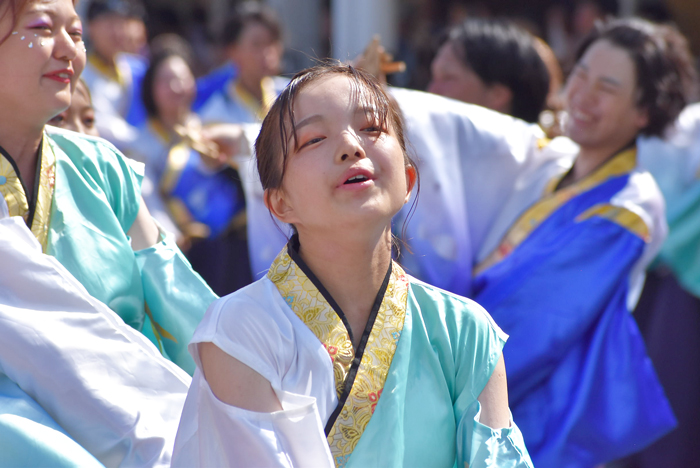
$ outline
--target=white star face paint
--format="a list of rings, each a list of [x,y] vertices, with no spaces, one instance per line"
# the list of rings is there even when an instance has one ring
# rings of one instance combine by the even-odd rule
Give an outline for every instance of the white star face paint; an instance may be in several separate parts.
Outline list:
[[[21,36],[20,40],[24,40],[25,38],[25,36]]]
[[[28,46],[29,48],[33,48],[33,42],[30,42]]]
[[[18,33],[18,31],[14,31],[13,33],[12,31],[12,35],[17,35]]]

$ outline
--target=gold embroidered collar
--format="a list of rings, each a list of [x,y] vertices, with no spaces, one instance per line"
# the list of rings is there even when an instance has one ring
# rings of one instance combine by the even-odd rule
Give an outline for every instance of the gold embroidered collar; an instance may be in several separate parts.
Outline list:
[[[231,96],[238,99],[244,106],[256,116],[259,121],[262,121],[277,97],[275,92],[274,81],[271,77],[264,77],[261,81],[262,103],[242,86],[239,80],[232,81],[230,91]]]
[[[408,278],[398,264],[392,262],[376,300],[366,327],[356,350],[352,346],[352,333],[345,316],[335,301],[315,276],[308,268],[298,254],[298,239],[295,235],[269,268],[268,276],[294,313],[306,324],[327,350],[332,363],[339,403],[326,425],[326,435],[336,466],[344,466],[358,442],[374,411],[382,392],[404,323],[407,308]]]
[[[536,202],[522,214],[507,232],[495,250],[474,269],[474,275],[478,274],[503,260],[516,248],[539,226],[558,209],[573,198],[611,179],[631,172],[637,166],[636,146],[622,151],[611,158],[592,173],[573,184],[557,190],[557,188],[561,180],[565,177],[566,173],[551,179],[545,187],[543,198]]]
[[[4,149],[0,147],[0,194],[4,197],[9,209],[10,216],[21,216],[25,221],[42,246],[42,250],[46,253],[48,238],[51,207],[53,201],[55,178],[55,166],[56,156],[45,134],[39,147],[37,166],[35,176],[34,193],[29,197],[18,168],[14,160]]]

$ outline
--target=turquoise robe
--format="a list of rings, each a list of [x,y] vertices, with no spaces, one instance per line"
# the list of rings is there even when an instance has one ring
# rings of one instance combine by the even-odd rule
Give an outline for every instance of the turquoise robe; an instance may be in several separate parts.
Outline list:
[[[128,160],[105,140],[47,126],[45,135],[56,157],[55,189],[49,226],[50,230],[46,253],[54,257],[96,298],[108,306],[128,324],[143,333],[160,349],[161,353],[191,374],[194,370],[194,362],[187,351],[187,345],[206,308],[217,297],[197,274],[193,272],[172,238],[166,236],[155,246],[136,252],[132,250],[127,232],[135,220],[141,202],[140,189],[142,166]],[[0,374],[4,381],[0,393],[0,416],[5,422],[0,439],[29,441],[26,428],[38,423],[33,444],[42,447],[42,431],[59,428],[31,397],[24,393],[16,384]],[[20,445],[14,446],[20,458],[12,458],[12,453],[0,451],[0,466],[12,466],[24,460],[22,453],[32,452],[35,459],[45,452],[42,465],[64,465],[59,461],[72,459],[79,446],[49,444],[48,438],[43,451]],[[91,458],[82,448],[85,453],[75,460]]]
[[[181,421],[173,455],[173,466],[245,466],[255,461],[261,465],[290,466],[387,467],[532,467],[531,461],[517,425],[495,431],[478,422],[479,397],[497,366],[506,337],[478,304],[409,277],[396,264],[389,268],[362,336],[354,349],[344,313],[296,252],[295,237],[271,266],[268,276],[213,303],[199,327],[191,343],[191,352],[200,366],[198,343],[211,342],[267,379],[276,393],[311,400],[316,418],[295,430],[295,421],[300,419],[299,408],[272,413],[255,413],[228,406],[214,397],[200,369],[195,373]],[[297,432],[304,431],[304,441],[292,440]],[[281,420],[287,429],[276,429],[274,425]],[[297,450],[302,444],[312,445],[314,449]]]

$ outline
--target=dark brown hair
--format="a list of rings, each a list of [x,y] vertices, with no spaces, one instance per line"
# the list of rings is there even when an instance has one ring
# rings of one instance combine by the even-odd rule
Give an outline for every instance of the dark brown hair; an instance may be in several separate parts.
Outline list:
[[[397,103],[386,92],[373,75],[351,66],[329,61],[302,71],[295,75],[273,104],[265,118],[255,144],[257,167],[262,185],[265,190],[280,188],[283,180],[290,153],[298,149],[294,108],[295,101],[301,91],[311,83],[328,76],[339,75],[348,77],[354,85],[355,99],[362,103],[367,103],[381,127],[393,129],[404,156],[405,166],[412,166],[416,172],[416,195],[419,191],[419,178],[417,166],[407,153],[405,140],[403,119]],[[416,197],[406,219],[408,220],[415,208]],[[294,144],[295,148],[290,148],[290,144]]]
[[[240,38],[245,28],[248,24],[256,23],[261,25],[267,29],[275,42],[282,40],[282,29],[280,23],[274,10],[256,1],[246,1],[238,6],[225,23],[221,37],[221,44],[225,47],[236,44]]]
[[[469,68],[487,85],[500,84],[506,86],[512,93],[510,115],[532,123],[537,122],[541,111],[544,110],[551,80],[548,68],[536,48],[534,35],[512,22],[502,19],[469,18],[448,31],[443,42],[451,44],[454,52],[465,67]]]
[[[579,60],[593,43],[603,40],[626,51],[635,65],[638,108],[648,111],[649,122],[639,133],[650,136],[662,136],[667,127],[675,120],[694,94],[696,74],[687,41],[677,29],[668,25],[658,25],[642,19],[621,19],[599,24],[578,49],[576,59]]]
[[[155,101],[154,92],[155,77],[161,65],[168,59],[172,57],[178,57],[182,58],[192,72],[192,59],[193,55],[192,48],[186,40],[175,34],[167,33],[158,36],[152,40],[150,45],[151,53],[151,59],[147,70],[144,75],[141,86],[141,97],[145,108],[149,117],[154,118],[159,118],[159,112]]]

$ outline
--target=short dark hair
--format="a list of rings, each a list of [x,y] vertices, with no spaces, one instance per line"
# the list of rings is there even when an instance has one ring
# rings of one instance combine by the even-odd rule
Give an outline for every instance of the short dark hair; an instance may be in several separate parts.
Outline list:
[[[112,14],[127,18],[134,18],[142,21],[146,21],[146,10],[143,4],[140,0],[93,0],[88,7],[86,16],[88,23],[103,15]]]
[[[633,19],[612,20],[598,25],[583,42],[577,51],[576,60],[580,60],[591,45],[598,41],[603,40],[626,51],[635,65],[638,108],[647,109],[649,122],[639,133],[650,136],[662,136],[667,127],[674,121],[693,96],[696,85],[696,74],[691,53],[686,39],[676,28],[669,25],[660,25],[645,20]]]
[[[221,37],[221,44],[224,46],[232,45],[237,43],[246,25],[250,23],[257,23],[265,27],[270,33],[275,41],[281,41],[282,37],[282,28],[275,12],[270,8],[258,2],[252,1],[248,1],[239,5],[225,23]]]
[[[158,110],[155,101],[153,88],[156,74],[161,64],[166,60],[174,56],[182,58],[192,71],[192,63],[193,53],[191,47],[187,41],[178,35],[170,33],[166,33],[158,36],[152,40],[150,45],[151,55],[150,63],[144,75],[141,86],[141,97],[148,116],[152,118],[158,118]]]
[[[460,58],[465,66],[473,70],[483,82],[489,85],[502,84],[512,91],[511,115],[529,122],[537,122],[540,113],[545,107],[550,84],[550,77],[546,66],[535,47],[534,38],[531,34],[510,21],[498,19],[469,18],[449,31],[442,42],[453,44],[456,55]]]

